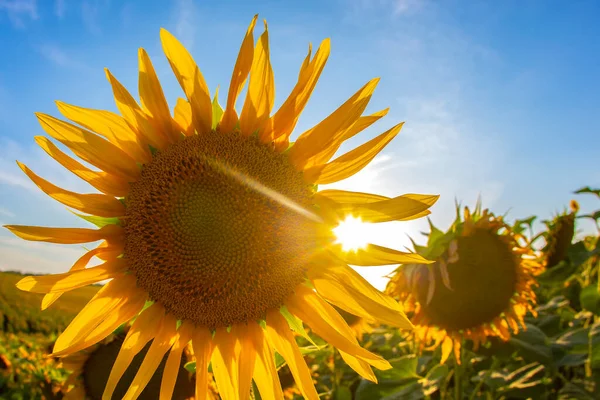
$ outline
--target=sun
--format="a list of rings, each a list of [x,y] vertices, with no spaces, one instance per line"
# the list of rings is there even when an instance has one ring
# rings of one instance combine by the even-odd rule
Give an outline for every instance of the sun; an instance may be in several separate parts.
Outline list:
[[[369,242],[369,234],[368,236],[369,228],[373,225],[368,223],[363,222],[360,217],[347,216],[338,226],[333,229],[333,231],[336,237],[336,243],[341,244],[343,251],[354,251],[365,247]]]

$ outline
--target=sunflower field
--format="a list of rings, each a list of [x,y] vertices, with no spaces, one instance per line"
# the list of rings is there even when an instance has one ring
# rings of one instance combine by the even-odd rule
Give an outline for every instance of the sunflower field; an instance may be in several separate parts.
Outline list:
[[[162,70],[159,74],[144,47],[138,49],[138,99],[106,68],[105,73],[117,112],[56,102],[61,118],[41,111],[34,114],[44,134],[33,138],[42,151],[95,191],[83,194],[57,186],[17,159],[17,165],[28,180],[10,180],[44,193],[84,220],[85,226],[32,226],[11,213],[14,223],[4,225],[8,243],[38,242],[37,250],[51,244],[89,246],[68,269],[25,276],[10,271],[0,274],[0,399],[128,400],[143,399],[249,400],[492,399],[600,399],[600,341],[599,212],[583,214],[576,198],[561,212],[537,224],[535,215],[512,221],[502,210],[488,210],[480,200],[474,205],[456,204],[456,217],[449,227],[437,227],[431,209],[440,195],[415,193],[387,195],[330,188],[362,171],[398,136],[405,123],[396,120],[369,140],[362,139],[367,128],[387,116],[389,108],[366,112],[380,79],[373,77],[318,123],[300,133],[298,122],[314,91],[331,52],[331,38],[324,38],[315,50],[309,45],[288,95],[277,107],[267,21],[255,41],[256,14],[244,33],[222,106],[217,88],[213,94],[190,50],[168,30],[160,28],[160,45],[182,93],[172,110],[167,101]],[[412,237],[412,248],[400,250],[379,245],[361,229],[428,217],[429,228],[424,237]],[[363,267],[392,266],[385,289],[380,291],[358,271]],[[600,189],[585,187],[574,193],[600,199]],[[597,232],[577,230],[582,220],[592,220]],[[364,142],[348,149],[357,137]]]
[[[573,201],[570,209],[544,222],[546,229],[537,233],[533,231],[534,216],[503,225],[504,230],[519,239],[520,246],[535,250],[526,253],[539,269],[533,273],[529,308],[522,315],[513,312],[516,321],[510,323],[506,309],[494,316],[476,336],[474,329],[453,330],[447,323],[445,335],[439,335],[440,328],[435,317],[415,323],[416,331],[401,330],[338,310],[353,331],[362,347],[388,360],[392,368],[375,372],[377,384],[362,377],[345,363],[340,353],[290,314],[288,319],[311,373],[312,379],[320,398],[336,400],[405,399],[600,399],[600,295],[598,278],[600,261],[599,235],[577,235],[577,220],[590,219],[596,223],[600,215],[600,210],[589,214],[581,214]],[[62,399],[67,394],[66,383],[74,370],[72,356],[61,359],[48,356],[57,337],[84,304],[96,293],[98,286],[79,289],[66,294],[44,313],[38,309],[42,296],[18,291],[14,285],[22,277],[15,273],[1,273],[0,311],[2,333],[0,337],[0,399]],[[459,261],[447,260],[446,270],[434,272],[411,271],[416,289],[412,294],[395,296],[403,301],[410,317],[426,313],[436,302],[437,292],[449,290],[446,300],[452,303],[454,295],[471,296],[453,272]],[[182,359],[174,398],[192,398],[196,360],[187,348]],[[118,352],[109,350],[112,343],[123,344],[125,325],[98,347],[108,349],[97,358],[96,379],[104,383]],[[431,224],[427,243],[420,245],[415,238],[415,248],[438,257],[454,246],[449,236]],[[285,359],[276,352],[275,361],[278,377],[286,399],[304,398]],[[387,291],[397,293],[400,280],[406,284],[410,264],[400,265],[391,278]],[[146,345],[119,384],[125,389],[148,351]],[[209,398],[219,398],[212,371],[209,365]],[[495,262],[473,256],[472,263],[479,269],[486,269]],[[158,391],[151,383],[139,398],[158,399]],[[494,308],[495,300],[483,296],[475,309]],[[600,190],[586,187],[576,193],[597,196],[600,203]],[[477,284],[475,274],[460,276],[467,287]],[[158,368],[151,382],[158,383],[162,369]],[[471,213],[471,219],[486,214],[480,209]],[[453,252],[460,252],[467,242],[459,242]],[[254,384],[251,397],[262,398]],[[438,287],[430,290],[430,282],[437,278]],[[415,298],[424,302],[425,306],[415,307]],[[93,368],[83,362],[79,362],[80,368]],[[511,300],[514,306],[519,303],[516,297]]]

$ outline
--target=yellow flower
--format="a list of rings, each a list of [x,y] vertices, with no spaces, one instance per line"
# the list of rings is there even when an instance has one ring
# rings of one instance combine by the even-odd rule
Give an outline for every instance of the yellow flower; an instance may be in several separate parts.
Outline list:
[[[415,325],[415,334],[421,349],[433,343],[428,349],[442,348],[442,364],[453,351],[456,361],[460,363],[460,350],[463,339],[473,340],[475,349],[493,335],[507,341],[510,337],[510,331],[516,333],[521,329],[525,329],[524,317],[528,311],[534,313],[536,298],[532,288],[536,283],[535,276],[541,272],[542,268],[530,247],[522,244],[524,239],[513,233],[501,217],[495,216],[487,210],[481,211],[479,203],[473,214],[465,207],[463,222],[457,208],[457,218],[447,233],[443,233],[430,223],[431,229],[427,246],[415,246],[418,253],[436,262],[430,265],[414,264],[400,266],[389,280],[386,292],[396,298],[403,300],[407,311],[413,313],[412,321]]]
[[[65,395],[64,400],[102,399],[103,391],[108,379],[111,368],[116,359],[127,332],[120,332],[109,336],[100,343],[94,345],[89,348],[62,358],[61,361],[62,367],[71,373],[62,386],[62,391]],[[173,393],[170,398],[176,400],[183,400],[193,398],[194,392],[194,385],[183,365],[187,359],[186,355],[182,355],[181,361],[179,365],[179,373]],[[118,398],[122,398],[134,377],[136,372],[148,351],[149,346],[147,344],[134,359],[117,386],[114,395]],[[153,375],[145,389],[140,395],[139,399],[158,399],[160,383],[166,357],[165,356],[159,367]],[[212,398],[217,399],[216,392]]]
[[[324,40],[312,58],[310,47],[292,92],[274,113],[274,80],[270,62],[267,25],[255,46],[253,36],[255,16],[245,36],[233,72],[224,111],[210,96],[205,80],[188,51],[167,31],[161,30],[163,50],[188,100],[179,99],[172,117],[154,69],[144,49],[139,50],[139,86],[141,106],[107,70],[120,115],[58,103],[60,113],[82,127],[39,113],[38,118],[45,131],[99,171],[86,167],[63,152],[46,137],[35,137],[38,144],[58,162],[103,193],[79,194],[61,189],[19,164],[27,175],[47,194],[66,205],[87,214],[82,217],[101,226],[97,229],[6,226],[22,239],[60,243],[103,242],[80,258],[67,273],[55,275],[26,277],[18,283],[19,289],[46,294],[41,307],[46,308],[64,292],[111,278],[57,339],[53,355],[64,356],[96,344],[121,325],[135,318],[112,369],[103,398],[110,399],[118,381],[136,354],[152,339],[152,343],[124,399],[134,399],[143,390],[165,353],[169,353],[161,388],[161,398],[170,398],[177,375],[177,365],[183,348],[191,341],[196,361],[196,398],[206,399],[209,362],[223,399],[248,399],[253,378],[263,399],[282,398],[273,357],[276,350],[286,361],[303,395],[310,400],[318,398],[308,370],[290,328],[303,334],[302,322],[338,349],[347,363],[366,379],[376,380],[371,368],[390,369],[388,361],[360,347],[352,331],[331,304],[362,317],[373,318],[390,325],[408,329],[412,328],[400,305],[371,286],[347,264],[375,266],[410,262],[428,262],[419,255],[370,245],[352,252],[344,252],[331,231],[350,214],[367,222],[406,220],[426,215],[438,196],[412,194],[391,198],[363,193],[329,190],[317,191],[316,185],[340,181],[362,170],[401,130],[401,123],[357,148],[329,162],[342,143],[384,116],[387,110],[361,117],[379,80],[371,80],[322,122],[301,134],[292,146],[288,141],[329,56],[329,40]],[[239,116],[234,107],[247,79],[249,87]],[[93,256],[105,260],[102,265],[85,268]]]

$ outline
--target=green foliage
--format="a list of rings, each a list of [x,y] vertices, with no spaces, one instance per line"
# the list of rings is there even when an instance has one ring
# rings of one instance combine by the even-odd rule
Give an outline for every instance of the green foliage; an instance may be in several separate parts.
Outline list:
[[[371,352],[379,354],[389,361],[393,368],[385,371],[374,370],[378,384],[363,379],[344,362],[339,352],[320,338],[284,307],[280,311],[296,334],[299,347],[312,371],[314,382],[321,399],[333,400],[410,399],[446,400],[571,399],[600,399],[600,286],[598,281],[600,258],[600,244],[597,234],[575,240],[569,246],[565,259],[537,277],[539,285],[536,289],[538,303],[536,316],[529,315],[525,320],[526,329],[514,334],[506,342],[493,338],[476,350],[470,341],[463,342],[460,365],[452,356],[440,366],[441,349],[418,351],[418,346],[406,332],[384,326],[375,326],[372,332],[363,334],[360,344]],[[48,311],[40,311],[41,295],[21,292],[14,285],[22,276],[12,273],[0,273],[0,280],[0,343],[0,356],[9,361],[10,367],[4,367],[0,357],[0,399],[61,398],[54,392],[67,375],[53,359],[44,357],[52,341],[97,290],[97,286],[80,289],[64,294]],[[275,354],[276,367],[287,399],[302,399],[288,367],[280,354]],[[435,249],[430,258],[443,250],[462,226],[459,215],[452,229],[446,234],[430,224],[429,247]],[[512,226],[516,233],[534,238],[533,225],[536,216],[515,220]],[[600,189],[584,188],[577,193],[590,193],[600,197]],[[576,217],[598,219],[600,210]],[[195,362],[186,363],[186,370],[195,372]],[[261,399],[255,386],[252,399]],[[426,248],[414,247],[421,252]]]

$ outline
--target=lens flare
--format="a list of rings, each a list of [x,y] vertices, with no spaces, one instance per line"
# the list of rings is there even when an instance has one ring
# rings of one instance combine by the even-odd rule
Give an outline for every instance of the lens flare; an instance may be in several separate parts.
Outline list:
[[[336,243],[341,244],[343,251],[350,251],[357,250],[364,247],[369,243],[368,236],[368,228],[371,224],[363,222],[360,217],[347,216],[345,220],[340,223],[333,231],[337,239]]]

